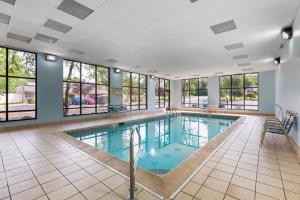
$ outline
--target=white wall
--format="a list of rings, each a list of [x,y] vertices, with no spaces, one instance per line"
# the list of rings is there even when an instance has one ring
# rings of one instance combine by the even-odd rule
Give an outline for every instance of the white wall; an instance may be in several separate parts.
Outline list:
[[[267,71],[263,72],[260,72],[259,75],[259,110],[260,112],[273,113],[275,112],[275,71]]]
[[[181,106],[181,101],[182,91],[181,80],[171,80],[170,83],[171,100],[170,98],[171,102],[171,106],[176,108],[180,108]]]
[[[219,105],[219,76],[215,76],[217,75],[209,77],[208,78],[208,104],[211,105]]]
[[[292,39],[286,42],[284,48],[282,52],[281,59],[282,60],[281,64],[277,67],[276,72],[276,104],[278,104],[284,109],[291,109],[300,114],[300,33],[300,13],[298,10],[293,26],[294,31],[294,35]],[[295,142],[300,146],[300,129],[298,126],[300,122],[299,116],[291,132]]]

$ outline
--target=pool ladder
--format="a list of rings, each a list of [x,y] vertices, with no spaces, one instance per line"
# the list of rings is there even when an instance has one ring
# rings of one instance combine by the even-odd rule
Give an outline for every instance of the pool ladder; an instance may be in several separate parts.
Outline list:
[[[130,133],[130,188],[129,186],[130,193],[128,197],[127,196],[127,200],[137,200],[137,198],[135,197],[136,185],[135,187],[136,171],[138,161],[140,154],[141,140],[141,136],[139,131],[137,127],[132,127]],[[134,156],[134,137],[135,133],[137,133],[139,141],[138,146],[139,147],[138,150],[137,155],[135,160]]]
[[[172,114],[176,116],[178,114],[176,109],[172,107],[170,107],[168,111],[167,109],[167,114],[172,115]]]

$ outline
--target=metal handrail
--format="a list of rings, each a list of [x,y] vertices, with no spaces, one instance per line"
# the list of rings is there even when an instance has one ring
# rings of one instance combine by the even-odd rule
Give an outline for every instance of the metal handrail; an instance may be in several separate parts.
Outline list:
[[[136,189],[135,184],[136,171],[139,158],[140,154],[141,140],[141,136],[139,131],[137,127],[133,127],[132,129],[131,127],[130,138],[130,186],[129,191],[130,189],[130,194],[127,199],[130,200],[135,200],[138,198],[136,198],[134,193]],[[135,131],[137,133],[139,140],[138,146],[139,144],[139,146],[136,158],[135,160],[134,155],[134,135]]]
[[[278,104],[275,104],[275,107],[278,107],[280,109],[280,113],[279,111],[278,116],[281,112],[281,120],[283,120],[284,116],[284,112],[282,107]]]

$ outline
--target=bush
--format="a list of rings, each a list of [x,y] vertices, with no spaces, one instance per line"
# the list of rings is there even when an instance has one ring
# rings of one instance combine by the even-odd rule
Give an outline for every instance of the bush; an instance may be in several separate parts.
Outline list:
[[[27,101],[28,101],[29,104],[34,104],[35,102],[34,98],[30,97],[29,97]]]

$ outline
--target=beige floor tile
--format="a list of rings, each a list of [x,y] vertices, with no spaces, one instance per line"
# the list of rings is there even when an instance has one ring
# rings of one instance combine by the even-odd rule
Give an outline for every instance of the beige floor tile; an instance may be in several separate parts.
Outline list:
[[[225,194],[222,193],[212,189],[208,188],[204,186],[203,187],[202,186],[196,195],[196,198],[200,200],[223,200]]]
[[[243,169],[249,171],[255,172],[256,174],[257,170],[257,166],[256,165],[252,165],[247,163],[239,162],[237,166],[237,168]]]
[[[75,182],[88,176],[90,175],[84,170],[79,170],[77,171],[76,171],[70,174],[66,175],[66,178],[71,182]]]
[[[64,177],[60,177],[60,178],[53,180],[42,185],[42,187],[47,194],[59,189],[71,183]]]
[[[193,200],[193,196],[191,196],[188,194],[181,192],[173,199],[176,200]]]
[[[12,196],[12,200],[32,200],[37,198],[40,197],[44,196],[45,194],[40,186],[36,186],[36,187],[24,191]]]
[[[293,174],[282,172],[281,173],[282,179],[285,180],[296,183],[300,184],[300,176],[295,175]]]
[[[270,176],[275,178],[279,178],[279,179],[281,178],[280,171],[276,170],[268,169],[269,168],[258,167],[258,173]]]
[[[37,177],[38,180],[40,184],[43,184],[50,181],[54,180],[60,177],[62,177],[62,174],[58,171],[53,171]]]
[[[256,192],[263,194],[267,196],[268,196],[279,199],[280,200],[284,200],[285,198],[284,193],[282,189],[278,188],[272,186],[257,182],[256,185]]]
[[[75,187],[71,185],[66,185],[68,186],[63,187],[58,190],[55,191],[48,194],[48,196],[50,200],[63,200],[73,196],[78,193],[80,192],[75,188]]]
[[[102,170],[106,168],[102,165],[97,163],[97,164],[90,166],[85,168],[86,171],[92,174],[93,174]]]
[[[225,193],[228,187],[229,183],[227,182],[221,181],[221,180],[210,177],[208,177],[204,183],[205,186],[209,188],[213,189],[222,193]]]
[[[126,199],[128,197],[129,193],[129,183],[126,183],[122,185],[114,190],[115,194],[116,193],[124,199]],[[137,190],[135,192],[136,195],[142,191],[143,189],[136,185]]]
[[[255,200],[276,200],[276,199],[262,194],[258,193],[256,193]]]
[[[260,174],[258,172],[257,177],[257,182],[258,182],[270,185],[276,187],[283,188],[282,184],[282,180],[280,179],[274,178],[266,175]]]
[[[284,187],[284,189],[292,192],[300,194],[300,184],[295,183],[288,181],[283,180],[285,181],[283,181]]]
[[[231,182],[233,184],[247,189],[255,191],[255,181],[245,178],[235,175],[233,175]]]
[[[82,194],[79,193],[67,199],[68,200],[86,200]]]
[[[228,195],[236,198],[242,200],[254,200],[255,192],[238,186],[231,184],[230,184],[228,188],[227,193]]]
[[[201,185],[196,183],[192,181],[190,181],[183,189],[182,191],[192,196],[195,196],[198,190],[200,189]]]
[[[6,179],[2,179],[1,181],[0,179],[0,189],[6,187],[7,187],[7,183]]]
[[[249,171],[242,169],[238,168],[237,167],[234,173],[234,174],[239,176],[242,177],[253,180],[254,181],[256,181],[256,173],[254,172]]]
[[[104,180],[103,183],[111,189],[113,190],[125,183],[127,180],[123,177],[117,174]]]
[[[211,161],[210,160],[204,165],[211,168],[214,168],[217,164],[217,162]]]
[[[214,168],[217,169],[221,171],[227,172],[228,173],[233,174],[233,173],[235,169],[234,167],[220,163]]]
[[[205,175],[209,175],[213,169],[209,167],[203,166],[205,167],[203,167],[198,171],[201,173]]]
[[[1,188],[0,191],[0,199],[3,199],[9,197],[9,194],[8,187],[3,187],[5,188]]]
[[[56,168],[52,165],[48,165],[50,166],[45,166],[40,168],[34,169],[32,170],[35,175],[35,176],[39,176],[45,174],[56,170]]]
[[[286,200],[299,200],[300,198],[300,194],[295,193],[288,191],[285,192],[286,196]]]
[[[122,198],[115,193],[113,192],[111,192],[107,194],[99,199],[100,200],[122,200]]]
[[[94,174],[92,175],[95,177],[99,180],[102,181],[114,175],[116,175],[114,174],[116,173],[111,170],[106,168],[107,169],[105,169]]]
[[[144,190],[138,194],[137,197],[138,199],[149,200],[159,200],[157,197]]]
[[[232,197],[228,195],[225,195],[225,196],[224,200],[239,200],[236,198]]]
[[[67,175],[72,173],[81,169],[81,167],[79,165],[75,164],[71,165],[70,165],[66,167],[59,169],[59,170],[62,174],[66,176]]]
[[[85,198],[89,200],[94,200],[98,199],[111,191],[110,189],[103,184],[101,183],[99,183],[83,191],[82,193]]]
[[[18,184],[11,185],[9,188],[11,196],[12,195],[14,195],[20,192],[22,192],[26,190],[30,189],[38,185],[38,181],[34,178],[30,179],[29,179],[25,181],[17,183]]]
[[[203,174],[199,172],[192,178],[192,182],[193,181],[199,184],[203,184],[206,179],[208,176]]]
[[[218,162],[221,163],[234,167],[236,167],[236,166],[238,162],[238,161],[225,158],[223,158]]]
[[[217,179],[222,180],[226,182],[230,182],[231,178],[232,178],[232,174],[227,173],[216,169],[215,169],[211,172],[210,176]]]
[[[34,178],[34,176],[32,172],[28,172],[15,176],[7,178],[8,185],[12,185],[18,183],[29,179]]]
[[[77,181],[72,183],[79,191],[82,191],[100,182],[95,178],[94,177],[89,175],[90,176],[88,176]]]

